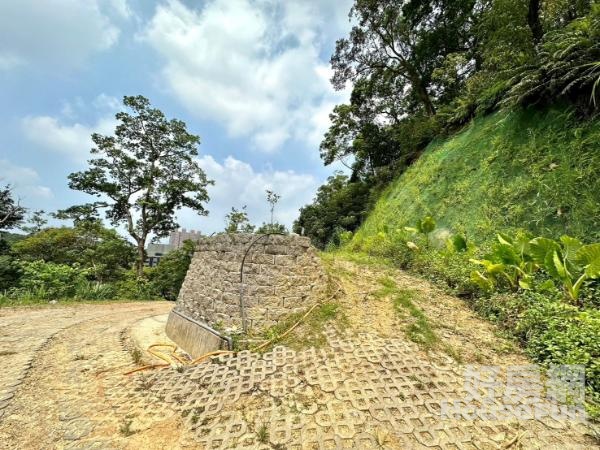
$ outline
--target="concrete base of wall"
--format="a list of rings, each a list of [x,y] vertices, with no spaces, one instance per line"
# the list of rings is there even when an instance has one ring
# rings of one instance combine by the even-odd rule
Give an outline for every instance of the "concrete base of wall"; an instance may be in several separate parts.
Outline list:
[[[225,338],[221,336],[207,325],[190,318],[177,311],[172,310],[169,315],[166,327],[166,334],[172,340],[181,348],[194,358],[198,357],[206,353],[229,348],[230,342]]]

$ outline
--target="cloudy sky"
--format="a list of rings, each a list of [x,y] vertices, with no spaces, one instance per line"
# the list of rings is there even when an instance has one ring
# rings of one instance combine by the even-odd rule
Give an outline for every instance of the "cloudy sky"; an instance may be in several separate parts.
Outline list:
[[[12,184],[25,207],[52,211],[91,199],[86,195],[68,190],[66,178],[69,173],[85,168],[91,146],[91,132],[111,133],[123,95],[144,95],[168,116],[185,120],[190,131],[201,136],[199,162],[216,185],[210,188],[209,217],[199,217],[186,210],[179,214],[181,225],[208,233],[223,229],[225,213],[232,207],[247,206],[253,222],[267,221],[268,212],[264,189],[273,189],[282,196],[275,218],[289,226],[297,216],[299,207],[311,200],[317,188],[334,169],[322,167],[317,147],[328,124],[328,116],[334,105],[346,100],[347,92],[335,92],[328,82],[331,74],[328,62],[336,39],[347,34],[349,27],[347,16],[351,0],[0,0],[0,182]]]

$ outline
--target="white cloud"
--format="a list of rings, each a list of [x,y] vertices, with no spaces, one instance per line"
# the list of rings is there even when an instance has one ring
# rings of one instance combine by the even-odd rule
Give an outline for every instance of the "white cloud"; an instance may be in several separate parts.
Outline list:
[[[39,184],[40,178],[37,172],[31,168],[16,165],[5,159],[0,159],[0,185],[10,184],[14,189],[17,198],[23,200],[27,200],[33,197],[39,199],[48,199],[54,197],[50,188]]]
[[[207,2],[201,10],[190,9],[178,0],[171,0],[157,8],[141,39],[149,43],[165,60],[162,76],[173,95],[191,111],[201,118],[212,119],[224,125],[232,136],[249,136],[257,149],[269,152],[277,150],[289,139],[315,144],[319,142],[329,123],[328,112],[334,104],[344,100],[348,93],[335,93],[329,83],[330,71],[328,63],[322,59],[323,47],[346,33],[345,17],[350,6],[350,1],[288,0],[282,3],[271,0],[214,0]]]
[[[25,136],[32,142],[37,144],[46,149],[66,155],[73,160],[79,162],[87,161],[90,155],[90,150],[93,146],[91,139],[92,133],[109,134],[113,134],[116,122],[112,117],[101,118],[94,125],[86,125],[78,123],[67,125],[60,122],[57,118],[48,116],[41,116],[31,117],[25,117],[22,121],[22,125]]]
[[[79,66],[93,53],[108,49],[117,42],[120,32],[110,17],[127,18],[132,14],[125,0],[2,0],[0,4],[0,71],[31,64],[62,68]]]
[[[64,123],[60,118],[49,116],[28,116],[22,119],[21,124],[24,135],[30,141],[38,145],[42,148],[68,156],[72,161],[83,162],[90,158],[90,150],[93,146],[90,135],[97,133],[108,135],[113,134],[117,122],[113,114],[120,109],[120,105],[117,98],[101,94],[90,103],[101,116],[93,124],[71,123]],[[70,119],[77,116],[79,112],[87,106],[79,97],[72,102],[65,102],[61,112],[65,118]]]
[[[319,182],[313,175],[298,173],[294,171],[283,171],[268,169],[261,171],[257,171],[249,164],[229,156],[221,164],[209,155],[201,157],[199,162],[209,178],[215,180],[215,185],[208,188],[210,199],[208,206],[209,212],[209,217],[199,217],[190,211],[182,211],[179,215],[181,225],[187,228],[200,230],[205,233],[224,230],[225,216],[233,206],[239,209],[246,205],[250,220],[255,224],[259,225],[270,220],[269,206],[266,200],[265,190],[270,189],[281,195],[281,199],[275,210],[275,220],[284,224],[289,228],[297,217],[299,208],[311,200]]]
[[[19,57],[5,50],[4,53],[0,53],[0,71],[4,71],[8,70],[13,69],[21,65],[25,62]]]
[[[128,19],[134,16],[133,12],[128,3],[127,0],[108,0],[109,5],[111,6],[115,13],[117,13],[120,17],[124,19]]]

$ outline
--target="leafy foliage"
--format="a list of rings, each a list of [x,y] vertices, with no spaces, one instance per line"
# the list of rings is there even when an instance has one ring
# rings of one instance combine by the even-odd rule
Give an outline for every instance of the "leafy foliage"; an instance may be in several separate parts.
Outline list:
[[[336,88],[343,88],[347,81],[369,83],[374,94],[372,98],[386,109],[392,117],[399,117],[404,113],[422,108],[427,115],[435,115],[434,97],[444,97],[442,86],[436,86],[438,92],[434,92],[432,73],[442,65],[445,57],[469,46],[469,28],[474,2],[461,0],[439,0],[432,2],[408,1],[398,2],[387,0],[356,0],[349,16],[356,22],[348,38],[338,40],[331,61],[334,72],[333,83]],[[390,99],[386,94],[390,87],[397,94]]]
[[[0,230],[10,229],[20,224],[24,217],[26,210],[23,206],[20,205],[18,199],[16,200],[13,196],[11,185],[7,185],[0,189]]]
[[[255,226],[250,223],[246,209],[246,205],[245,205],[239,210],[234,207],[232,207],[230,212],[225,216],[226,221],[225,232],[228,233],[254,233]]]
[[[288,234],[289,232],[285,226],[285,225],[276,222],[274,223],[263,223],[256,231],[257,234],[266,234],[271,233],[284,234]]]
[[[472,272],[471,276],[472,280],[486,291],[490,291],[505,281],[511,289],[515,290],[519,288],[524,289],[531,289],[532,275],[538,267],[531,254],[531,236],[526,233],[520,233],[513,237],[506,234],[497,234],[497,242],[493,244],[491,252],[482,260],[471,259],[471,262],[483,266],[485,270],[484,274],[479,271]]]
[[[15,258],[7,254],[3,254],[5,255],[0,255],[0,291],[5,291],[11,288],[16,286],[22,274],[21,266]]]
[[[78,286],[86,282],[87,272],[88,271],[64,264],[48,263],[39,261],[25,262],[21,263],[22,276],[19,283],[19,289],[30,293],[37,298],[42,299],[57,299],[74,297]]]
[[[584,245],[579,240],[566,236],[562,236],[559,242],[544,238],[537,238],[532,241],[534,261],[546,270],[552,277],[560,282],[571,300],[578,301],[581,289],[585,281],[600,277],[600,243]]]
[[[337,171],[335,174],[329,177],[327,183],[320,187],[312,204],[304,206],[300,211],[300,216],[293,224],[293,231],[298,234],[303,234],[310,237],[313,244],[319,248],[324,248],[329,243],[339,244],[339,235],[345,231],[353,231],[359,226],[366,211],[370,193],[369,187],[360,182],[350,182],[349,177]]]
[[[135,258],[135,252],[133,246],[119,235],[115,230],[105,228],[98,222],[81,222],[74,227],[48,228],[30,236],[14,244],[12,249],[16,257],[28,261],[42,261],[57,264],[82,267],[88,270],[91,278],[101,282],[117,280],[120,276],[121,272],[130,268]]]
[[[434,231],[436,227],[436,222],[431,216],[427,216],[417,222],[416,227],[404,227],[405,231],[414,234],[418,233],[425,237],[427,247],[429,244],[430,238],[430,234]],[[418,250],[418,245],[411,241],[407,241],[407,245],[411,250]]]
[[[170,252],[161,258],[158,265],[152,269],[149,276],[150,280],[160,295],[167,300],[176,300],[192,259],[193,254],[195,250],[195,243],[187,239],[180,249],[174,250]]]
[[[596,109],[596,88],[599,75],[600,45],[600,5],[595,5],[587,16],[574,20],[564,27],[548,32],[545,36],[536,59],[531,64],[525,65],[518,70],[512,81],[513,85],[510,89],[503,104],[517,104],[528,105],[541,103],[546,104],[554,102],[558,99],[565,99],[589,109]]]

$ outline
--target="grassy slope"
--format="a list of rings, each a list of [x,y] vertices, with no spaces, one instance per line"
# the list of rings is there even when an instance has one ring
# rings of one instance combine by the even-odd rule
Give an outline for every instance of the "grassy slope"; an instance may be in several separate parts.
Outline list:
[[[464,232],[475,242],[487,241],[497,231],[524,227],[536,234],[558,237],[562,234],[569,234],[587,241],[600,241],[600,121],[578,122],[562,109],[543,112],[525,111],[511,114],[499,113],[477,120],[460,133],[446,140],[432,143],[419,161],[393,183],[384,193],[371,214],[356,235],[353,243],[360,248],[363,240],[386,228],[391,229],[414,224],[419,219],[427,215],[433,216],[441,227]]]
[[[588,414],[600,420],[600,314],[598,288],[590,285],[584,295],[586,307],[583,311],[567,303],[560,291],[550,293],[524,292],[509,294],[482,295],[470,281],[470,272],[476,268],[469,260],[473,251],[480,258],[497,232],[524,228],[535,234],[553,237],[569,234],[588,242],[600,242],[600,119],[584,122],[574,120],[562,109],[543,112],[500,113],[476,120],[468,128],[448,139],[431,144],[419,161],[397,179],[383,194],[365,222],[342,251],[374,254],[389,257],[391,262],[421,273],[434,280],[447,283],[458,292],[472,296],[471,304],[481,314],[495,321],[519,341],[534,360],[543,364],[583,364],[586,368]],[[433,216],[440,227],[465,233],[478,246],[465,253],[423,248],[418,253],[408,250],[394,230],[415,223],[426,215]]]

